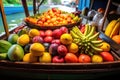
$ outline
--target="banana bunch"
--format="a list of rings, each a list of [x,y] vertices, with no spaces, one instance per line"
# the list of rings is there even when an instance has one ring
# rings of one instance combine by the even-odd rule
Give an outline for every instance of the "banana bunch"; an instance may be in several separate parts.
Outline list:
[[[77,26],[73,27],[71,31],[70,30],[70,34],[71,34],[73,38],[73,42],[77,44],[79,47],[80,53],[84,53],[88,54],[92,56],[93,54],[97,52],[101,52],[103,50],[100,48],[98,48],[102,46],[102,42],[104,42],[102,40],[98,40],[99,32],[95,33],[96,32],[95,27],[96,26],[92,26],[87,24],[85,26],[85,31],[83,34]]]
[[[115,35],[119,34],[120,28],[120,18],[116,20],[112,20],[107,26],[105,30],[105,34],[109,37],[111,38]]]

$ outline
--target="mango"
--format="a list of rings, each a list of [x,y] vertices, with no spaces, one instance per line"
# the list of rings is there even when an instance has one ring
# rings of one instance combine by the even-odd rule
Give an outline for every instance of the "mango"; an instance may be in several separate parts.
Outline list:
[[[42,56],[44,51],[45,51],[45,47],[40,43],[33,43],[30,47],[30,54],[31,52],[33,56]]]
[[[9,49],[7,53],[8,55],[8,59],[11,61],[21,61],[22,60],[24,56],[24,52],[23,48],[19,45],[17,44],[13,44],[15,45],[12,45]]]
[[[50,63],[52,60],[52,55],[51,57],[50,53],[46,52],[43,52],[43,55],[39,58],[39,62],[44,63]]]
[[[29,62],[30,63],[37,62],[38,58],[39,57],[32,56],[32,54],[30,53],[26,53],[28,54],[25,54],[23,58],[23,62]]]
[[[24,46],[30,42],[30,39],[28,35],[26,34],[21,35],[18,39],[17,42],[17,44],[18,44],[22,46]]]

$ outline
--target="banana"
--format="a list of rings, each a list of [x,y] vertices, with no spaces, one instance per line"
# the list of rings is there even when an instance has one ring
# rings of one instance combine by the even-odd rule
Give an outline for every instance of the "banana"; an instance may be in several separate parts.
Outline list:
[[[89,25],[87,24],[85,26],[85,30],[84,35],[85,37],[88,33],[89,29]]]
[[[104,41],[102,40],[94,40],[92,41],[91,42],[91,43],[96,44],[102,43]]]
[[[100,43],[98,44],[92,44],[97,47],[100,47],[104,44]]]
[[[91,26],[91,30],[90,33],[85,37],[87,38],[91,37],[93,35],[95,31],[95,27],[93,26]]]
[[[113,37],[111,36],[117,35],[119,33],[120,27],[120,21],[118,21],[114,27],[110,35],[108,36],[111,38]]]
[[[107,26],[105,30],[105,34],[108,36],[110,36],[111,33],[113,29],[118,21],[116,20],[112,20]]]
[[[100,33],[98,31],[97,33],[89,38],[91,40],[96,40],[98,37]]]
[[[84,36],[77,26],[73,27],[72,31],[78,35],[79,37],[83,37]]]
[[[78,34],[77,36],[71,29],[70,33],[73,38],[79,38]]]
[[[104,51],[102,49],[97,47],[92,44],[89,46],[92,46],[90,47],[96,51],[100,51],[98,52]]]

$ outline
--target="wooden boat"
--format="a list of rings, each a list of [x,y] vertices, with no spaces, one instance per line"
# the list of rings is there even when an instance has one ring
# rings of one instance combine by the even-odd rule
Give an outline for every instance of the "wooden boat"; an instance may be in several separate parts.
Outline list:
[[[25,78],[30,79],[74,79],[72,80],[79,79],[97,79],[101,77],[108,76],[110,76],[114,74],[120,74],[120,61],[119,57],[115,57],[118,59],[113,62],[94,63],[83,63],[85,64],[81,63],[34,63],[18,62],[13,62],[5,60],[0,60],[0,75],[4,77],[10,78],[12,77],[16,78],[20,78],[25,79]],[[6,39],[10,32],[11,33],[15,31],[15,30],[22,29],[25,25],[23,24],[19,26],[8,33],[7,29],[5,26],[6,35],[1,36],[2,39]],[[3,15],[3,22],[6,27],[5,19]],[[28,14],[26,11],[26,16],[28,16]],[[22,0],[25,1],[27,0]],[[112,0],[108,0],[110,1]],[[25,7],[25,4],[24,5]],[[2,10],[1,11],[2,13]]]

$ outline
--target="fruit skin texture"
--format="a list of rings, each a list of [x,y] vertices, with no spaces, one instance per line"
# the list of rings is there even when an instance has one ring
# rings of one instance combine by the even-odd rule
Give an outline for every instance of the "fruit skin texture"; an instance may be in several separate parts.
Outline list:
[[[68,51],[71,53],[77,53],[79,49],[78,50],[78,45],[74,43],[70,43],[72,44],[68,45]]]
[[[24,56],[24,52],[23,48],[19,45],[17,44],[15,44],[11,46],[7,53],[8,55],[9,60],[14,61],[21,61],[22,60]]]
[[[46,52],[43,52],[43,54],[40,58],[39,56],[39,62],[44,63],[51,63],[52,59],[52,55],[51,57],[50,53]]]
[[[52,58],[52,62],[55,63],[64,63],[64,58],[59,56],[55,56]]]
[[[79,58],[78,59],[79,63],[90,63],[91,61],[91,57],[88,55],[84,54],[80,54]]]
[[[93,55],[92,58],[92,62],[94,63],[98,63],[103,62],[103,59],[101,55]]]
[[[55,39],[59,39],[62,34],[62,31],[59,29],[55,29],[54,31],[53,29],[52,35]]]
[[[102,51],[110,51],[110,45],[108,43],[104,42],[103,42],[101,47],[100,48],[104,50]]]
[[[44,42],[43,38],[40,36],[35,36],[34,38],[33,36],[32,42],[35,43],[35,42],[42,43]]]
[[[105,34],[109,37],[111,38],[113,36],[117,34],[118,34],[119,30],[120,26],[119,28],[120,24],[119,26],[120,22],[120,21],[116,20],[112,20],[107,26],[105,30]]]
[[[62,33],[62,34],[67,33],[68,33],[68,28],[67,28],[64,26],[63,25],[60,29]]]
[[[26,34],[24,34],[20,36],[17,40],[17,44],[22,45],[20,46],[24,46],[30,42],[30,39],[28,35]]]
[[[101,52],[100,55],[102,56],[104,61],[114,61],[114,58],[111,53],[107,52]]]
[[[120,35],[115,35],[112,37],[112,41],[113,39],[116,43],[120,44]]]
[[[45,36],[52,36],[52,30],[46,30],[45,32]]]
[[[51,44],[49,48],[49,53],[53,56],[57,55],[58,54],[57,49],[59,45],[54,43],[55,44]]]
[[[33,38],[35,36],[39,36],[40,34],[40,32],[36,29],[31,29],[28,34],[29,34],[29,36]]]
[[[72,53],[67,53],[65,57],[65,62],[68,63],[77,63],[78,61],[78,59],[76,55]]]
[[[73,40],[71,35],[67,33],[63,34],[62,34],[60,38],[60,42],[63,44],[68,45],[72,43],[72,39]]]
[[[0,53],[0,60],[4,60],[8,58],[8,57],[7,53]]]
[[[30,63],[37,62],[38,58],[34,56],[33,57],[31,53],[26,53],[28,54],[25,54],[23,58],[23,62],[29,62]]]
[[[68,51],[66,47],[67,46],[61,45],[59,45],[57,49],[59,55],[60,53],[61,56],[65,56],[66,55]]]
[[[17,40],[19,36],[16,34],[10,34],[8,38],[8,41],[13,44],[17,43]]]
[[[46,36],[45,38],[44,36],[44,42],[49,43],[51,43],[53,39],[54,38],[50,36]]]
[[[51,43],[53,44],[54,43],[59,44],[60,46],[61,42],[60,44],[60,39],[53,39]]]
[[[31,52],[33,56],[42,56],[44,51],[45,51],[45,47],[40,43],[33,43],[30,47],[30,54]]]
[[[12,45],[11,43],[5,40],[0,40],[0,53],[7,53],[9,49]]]

